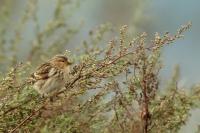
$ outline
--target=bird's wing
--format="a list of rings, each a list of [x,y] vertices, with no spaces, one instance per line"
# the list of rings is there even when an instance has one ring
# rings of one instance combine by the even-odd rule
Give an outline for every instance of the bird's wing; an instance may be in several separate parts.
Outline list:
[[[43,64],[36,69],[36,73],[35,71],[31,76],[33,78],[37,80],[41,80],[49,78],[49,72],[51,71],[52,67],[50,63],[45,63]]]

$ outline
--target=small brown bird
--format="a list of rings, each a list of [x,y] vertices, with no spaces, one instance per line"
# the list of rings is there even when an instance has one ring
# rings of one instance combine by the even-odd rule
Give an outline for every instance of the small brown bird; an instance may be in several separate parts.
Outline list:
[[[70,64],[67,57],[63,55],[57,55],[53,57],[53,58],[39,66],[36,70],[31,76],[33,82],[33,86],[36,91],[43,96],[49,96],[47,95],[53,92],[56,92],[63,88],[65,84],[65,82],[69,75],[71,62]]]

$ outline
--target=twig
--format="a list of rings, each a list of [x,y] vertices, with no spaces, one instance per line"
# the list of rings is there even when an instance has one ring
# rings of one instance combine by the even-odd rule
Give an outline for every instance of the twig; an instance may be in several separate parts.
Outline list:
[[[30,121],[32,117],[43,108],[44,108],[45,105],[41,106],[38,110],[34,111],[26,118],[21,122],[13,129],[8,133],[13,133],[19,128],[25,124],[25,121],[26,123],[29,119]]]
[[[114,103],[114,110],[116,119],[119,124],[119,125],[123,132],[125,132],[125,130],[123,124],[120,122],[117,110],[116,109],[116,103]]]
[[[21,107],[21,106],[25,105],[31,102],[31,101],[33,101],[33,100],[37,100],[37,99],[34,99],[38,97],[31,97],[31,98],[30,97],[25,101],[22,104],[16,105],[16,106],[12,107],[1,114],[0,114],[0,117],[1,115],[6,115],[8,113],[12,111],[13,111]],[[39,100],[39,99],[38,100]]]
[[[82,64],[78,75],[70,84],[66,85],[64,90],[57,93],[55,94],[58,95],[62,93],[64,93],[64,91],[65,91],[69,88],[73,86],[78,80],[82,78],[82,74],[81,76],[82,72],[83,68],[84,68],[84,64]]]

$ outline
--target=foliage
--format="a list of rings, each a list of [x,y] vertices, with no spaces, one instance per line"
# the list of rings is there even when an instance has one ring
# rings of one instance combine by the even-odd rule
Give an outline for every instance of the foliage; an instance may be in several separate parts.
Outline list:
[[[183,33],[190,28],[191,24],[183,25],[174,36],[168,32],[163,35],[156,33],[152,41],[146,41],[147,34],[143,33],[134,39],[128,35],[128,28],[125,24],[120,30],[119,38],[112,39],[105,48],[98,45],[103,39],[106,32],[112,30],[109,24],[101,25],[95,30],[90,32],[90,39],[83,42],[83,50],[73,54],[67,53],[69,57],[73,58],[75,63],[71,71],[69,81],[67,81],[64,89],[49,98],[41,98],[28,82],[28,76],[38,62],[57,53],[62,53],[65,45],[78,30],[80,28],[74,29],[67,26],[66,18],[62,15],[63,5],[69,1],[59,0],[52,21],[43,29],[38,28],[38,21],[35,13],[37,1],[28,2],[29,6],[26,13],[22,18],[20,22],[21,27],[17,30],[13,43],[9,45],[13,48],[12,60],[7,59],[7,57],[2,57],[1,62],[5,62],[10,69],[6,74],[0,77],[0,132],[37,132],[48,133],[46,132],[88,133],[92,132],[99,133],[103,132],[107,133],[118,132],[116,133],[149,132],[178,132],[182,125],[184,125],[190,115],[190,110],[194,108],[198,108],[200,96],[200,90],[199,86],[194,86],[189,93],[178,86],[179,74],[178,67],[165,90],[159,83],[159,73],[162,67],[160,56],[163,47],[172,43],[176,40],[182,37]],[[37,30],[35,39],[32,41],[27,60],[22,63],[17,63],[18,55],[17,46],[20,41],[21,28],[28,19],[32,19],[36,25]],[[48,45],[43,45],[58,32],[59,30],[60,36]],[[6,50],[0,55],[6,55]],[[1,41],[3,47],[5,42]]]

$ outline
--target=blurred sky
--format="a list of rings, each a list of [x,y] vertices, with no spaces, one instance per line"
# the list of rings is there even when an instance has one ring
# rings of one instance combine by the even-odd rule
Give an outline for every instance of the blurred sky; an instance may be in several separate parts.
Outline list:
[[[178,28],[189,21],[193,24],[191,29],[186,32],[184,39],[177,40],[174,44],[165,47],[164,52],[162,57],[164,62],[165,67],[162,72],[161,78],[163,81],[168,80],[170,76],[175,65],[179,64],[181,68],[181,85],[185,85],[188,87],[194,83],[198,83],[200,80],[200,60],[199,62],[200,54],[200,47],[199,43],[200,35],[200,15],[199,17],[200,9],[200,0],[142,0],[84,0],[81,4],[80,8],[74,14],[71,20],[71,23],[78,24],[83,20],[84,21],[84,25],[80,32],[75,37],[70,43],[75,46],[75,44],[80,44],[81,40],[87,37],[88,32],[92,29],[101,24],[106,22],[110,22],[119,27],[121,25],[127,24],[128,26],[132,25],[133,30],[137,33],[144,31],[152,35],[156,32],[162,33],[166,31],[170,32],[175,33]],[[39,15],[41,26],[45,24],[47,20],[51,17],[50,14],[55,6],[53,0],[39,0]],[[196,129],[196,124],[200,124],[200,115],[199,111],[195,110],[190,121],[188,126],[182,128],[181,132],[183,133],[194,132]],[[30,39],[32,35],[33,29],[29,28],[31,29],[27,29],[25,37]],[[22,8],[25,5],[21,2],[18,7]],[[193,125],[195,128],[188,127]]]

